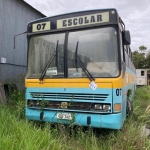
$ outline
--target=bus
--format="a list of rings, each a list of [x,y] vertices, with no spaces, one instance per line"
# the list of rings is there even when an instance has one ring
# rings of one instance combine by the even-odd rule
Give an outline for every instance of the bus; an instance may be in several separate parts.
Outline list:
[[[113,9],[104,9],[76,12],[38,19],[28,23],[27,29],[28,49],[27,73],[25,78],[26,96],[26,108],[25,112],[27,120],[33,120],[58,124],[78,125],[86,127],[114,129],[121,129],[127,116],[132,113],[132,98],[136,89],[136,75],[130,46],[131,40],[129,31],[125,29],[125,25],[118,13],[117,10],[112,8]]]
[[[136,77],[137,81],[136,79],[136,85],[137,87],[142,86],[150,86],[150,76],[149,69],[136,69]]]

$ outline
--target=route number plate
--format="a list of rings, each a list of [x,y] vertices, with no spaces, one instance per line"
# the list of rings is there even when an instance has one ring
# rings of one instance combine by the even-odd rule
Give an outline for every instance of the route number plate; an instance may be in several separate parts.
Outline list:
[[[32,24],[32,32],[37,32],[50,30],[51,26],[50,25],[50,21],[46,22],[43,22]]]

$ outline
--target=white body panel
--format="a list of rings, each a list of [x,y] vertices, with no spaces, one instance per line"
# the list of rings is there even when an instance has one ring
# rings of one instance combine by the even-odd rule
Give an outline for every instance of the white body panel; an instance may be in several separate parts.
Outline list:
[[[136,81],[136,85],[147,85],[147,69],[136,69],[136,76],[137,80]]]

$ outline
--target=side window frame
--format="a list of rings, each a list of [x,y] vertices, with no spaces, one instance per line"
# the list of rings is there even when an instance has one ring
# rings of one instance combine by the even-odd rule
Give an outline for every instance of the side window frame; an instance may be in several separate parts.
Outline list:
[[[122,31],[120,31],[120,44],[121,52],[121,56],[122,62],[126,63],[125,62],[125,55],[123,42]]]

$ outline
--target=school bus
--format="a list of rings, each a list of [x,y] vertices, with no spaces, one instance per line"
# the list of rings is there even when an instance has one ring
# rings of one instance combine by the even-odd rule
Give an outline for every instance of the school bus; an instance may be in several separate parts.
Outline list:
[[[28,63],[27,72],[25,80],[26,92],[26,118],[29,120],[36,120],[53,123],[73,125],[89,126],[96,128],[121,129],[126,118],[132,111],[132,97],[134,94],[136,87],[136,80],[135,69],[133,61],[132,54],[130,47],[131,40],[129,31],[125,29],[125,25],[118,13],[116,9],[98,9],[100,10],[95,10],[76,12],[49,17],[29,22],[27,29],[28,49]]]

